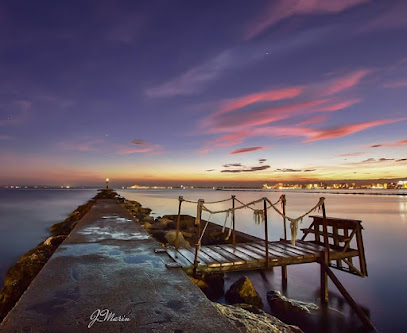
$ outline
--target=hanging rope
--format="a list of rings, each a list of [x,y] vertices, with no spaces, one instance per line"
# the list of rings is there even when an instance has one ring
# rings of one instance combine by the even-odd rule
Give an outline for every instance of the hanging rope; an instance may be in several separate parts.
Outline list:
[[[215,204],[230,201],[228,200],[232,200],[232,198],[227,198],[229,199],[218,200],[220,201],[205,202],[205,204]],[[188,203],[197,204],[198,202],[199,201],[195,201],[184,199],[179,199],[182,201]]]
[[[199,250],[201,246],[201,242],[206,230],[210,220],[212,214],[210,214],[206,222],[204,229],[203,229],[199,239]]]
[[[253,209],[253,213],[254,219],[256,224],[259,224],[265,220],[264,211],[263,209]]]
[[[324,198],[320,198],[319,202],[317,204],[304,214],[296,218],[291,218],[284,214],[277,208],[267,199],[268,202],[270,203],[274,210],[284,218],[286,218],[289,222],[290,220],[290,226],[292,237],[291,242],[295,247],[295,243],[298,230],[298,222],[302,223],[303,218],[305,217],[316,210],[317,208],[321,207],[324,202]]]

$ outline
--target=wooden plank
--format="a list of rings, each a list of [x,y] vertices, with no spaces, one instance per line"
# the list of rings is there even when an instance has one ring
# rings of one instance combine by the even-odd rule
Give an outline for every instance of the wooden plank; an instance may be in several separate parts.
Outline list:
[[[319,253],[320,251],[313,247],[312,246],[308,247],[308,246],[301,243],[297,240],[296,243],[295,247],[308,252],[314,254],[315,256],[319,256]]]
[[[246,243],[244,244],[240,244],[240,246],[244,247],[249,250],[250,250],[264,256],[264,252],[266,251],[263,251],[256,247],[253,247],[250,243]],[[269,252],[269,260],[274,261],[278,261],[280,257],[273,255]]]
[[[302,255],[299,255],[295,253],[291,252],[281,248],[282,247],[275,246],[277,245],[273,242],[270,247],[275,251],[279,252],[286,255],[284,256],[287,257],[293,257],[297,259],[301,259],[305,256]]]
[[[230,252],[223,249],[218,246],[212,246],[208,247],[210,248],[221,255],[225,258],[230,259],[228,260],[234,264],[232,265],[241,265],[246,263],[246,261],[238,256],[231,253]]]
[[[184,256],[177,252],[177,250],[168,248],[167,251],[168,255],[175,261],[184,267],[187,267],[192,266],[193,263],[192,263],[185,258]]]
[[[240,251],[232,246],[225,245],[221,244],[223,245],[219,245],[219,247],[233,254],[238,256],[243,259],[248,263],[254,261],[258,261],[258,259],[256,259]]]
[[[288,244],[278,243],[277,242],[273,243],[274,246],[282,249],[283,250],[287,251],[288,253],[292,253],[293,255],[297,255],[302,257],[309,256],[314,256],[310,254],[309,254],[297,249],[294,249],[288,246]]]
[[[251,251],[253,250],[248,249],[242,244],[238,244],[234,246],[233,247],[239,251],[243,252],[244,253],[255,259],[260,260],[265,260],[265,253],[261,254],[260,254],[255,251]]]
[[[233,265],[233,262],[229,262],[231,261],[227,258],[223,257],[223,256],[212,249],[206,246],[203,246],[201,249],[202,253],[203,252],[220,263],[221,266]]]
[[[179,247],[178,252],[181,254],[189,261],[190,261],[193,266],[194,263],[194,254],[188,250],[184,248],[180,248]],[[205,264],[204,262],[203,264]]]
[[[309,247],[311,247],[317,251],[319,252],[321,251],[325,251],[325,247],[321,245],[308,241],[304,241],[298,240],[297,242],[302,245]]]
[[[274,255],[280,256],[282,258],[292,258],[301,259],[302,257],[303,256],[298,256],[293,253],[290,253],[283,250],[277,247],[277,249],[273,244],[275,243],[273,242],[269,244],[269,253],[271,253]],[[262,250],[265,251],[266,249],[262,243],[253,243],[254,246],[256,246]]]
[[[207,266],[214,267],[219,267],[220,265],[220,263],[209,256],[205,253],[201,251],[201,248],[198,252],[198,258],[201,263],[205,263]],[[193,249],[190,249],[191,253],[192,252],[191,250]],[[194,252],[193,253],[194,255]]]
[[[316,256],[315,252],[310,251],[310,250],[302,248],[296,244],[296,246],[292,245],[291,243],[285,242],[280,244],[283,245],[289,249],[290,249],[295,252],[301,255],[307,256],[311,256],[315,257]]]

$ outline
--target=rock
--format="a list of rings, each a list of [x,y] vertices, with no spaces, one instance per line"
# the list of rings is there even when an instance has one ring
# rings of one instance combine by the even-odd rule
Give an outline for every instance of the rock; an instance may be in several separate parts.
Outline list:
[[[158,223],[158,227],[161,229],[175,228],[176,226],[175,222],[172,220],[165,218],[160,218],[157,223]]]
[[[314,311],[318,310],[318,306],[315,304],[302,302],[290,299],[284,296],[278,291],[269,291],[267,294],[267,299],[269,303],[271,311],[277,313],[294,313],[292,312],[301,313],[310,313]]]
[[[151,223],[149,224],[154,223],[154,218],[151,216],[146,216],[142,219],[142,223],[148,222]]]
[[[254,313],[238,307],[229,305],[225,305],[217,303],[213,303],[219,312],[233,323],[239,332],[256,333],[270,332],[273,333],[302,333],[303,331],[296,326],[286,324],[275,317],[259,309]]]
[[[238,280],[234,283],[232,285],[226,293],[225,296],[226,300],[232,304],[237,303],[244,303],[252,305],[257,306],[262,309],[263,305],[263,301],[255,289],[252,283],[248,277],[244,276]]]
[[[60,236],[51,236],[44,241],[43,244],[46,246],[57,246],[63,242],[63,240],[68,236],[62,235],[58,235]]]
[[[176,232],[175,230],[171,230],[167,232],[166,231],[165,238],[166,240],[169,245],[174,246],[175,246]],[[185,248],[189,248],[190,246],[189,242],[185,240],[181,232],[178,234],[179,246]]]
[[[146,221],[143,225],[143,228],[147,230],[150,229],[154,228],[153,227],[153,225],[151,223],[147,222]]]
[[[193,233],[187,232],[181,231],[183,232],[181,232],[184,237],[192,238],[193,237]]]
[[[201,279],[197,279],[193,277],[189,276],[189,277],[194,284],[198,286],[201,290],[205,292],[208,288],[208,286],[206,282]]]
[[[144,215],[148,215],[150,214],[152,210],[149,208],[144,208],[140,207],[139,209],[140,213]]]
[[[149,229],[148,231],[150,235],[158,241],[158,242],[163,243],[167,243],[167,241],[165,237],[166,233],[166,231],[165,230]]]

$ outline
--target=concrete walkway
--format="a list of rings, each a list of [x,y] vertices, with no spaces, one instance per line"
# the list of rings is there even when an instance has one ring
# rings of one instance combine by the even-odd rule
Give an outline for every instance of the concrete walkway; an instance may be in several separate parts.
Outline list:
[[[106,199],[97,201],[53,255],[0,326],[0,332],[178,332],[237,332],[236,328],[225,318],[220,315],[212,304],[180,268],[167,269],[165,263],[173,262],[166,253],[153,253],[158,245],[133,218],[130,213],[115,200]],[[103,321],[106,310],[123,320],[129,321]],[[105,310],[99,313],[98,320],[89,328],[91,315],[96,316],[99,310]]]

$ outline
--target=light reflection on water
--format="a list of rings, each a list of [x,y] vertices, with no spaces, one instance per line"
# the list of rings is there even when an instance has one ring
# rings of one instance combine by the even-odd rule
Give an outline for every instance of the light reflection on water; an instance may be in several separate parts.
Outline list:
[[[407,326],[404,317],[407,306],[407,262],[405,255],[407,248],[407,196],[371,195],[349,195],[325,193],[299,192],[287,191],[286,195],[287,199],[287,215],[293,217],[301,215],[318,202],[319,197],[324,196],[328,216],[362,220],[364,241],[369,277],[361,278],[334,269],[334,272],[359,305],[370,311],[371,320],[381,332],[400,332],[407,331]],[[178,205],[177,197],[181,194],[185,199],[196,200],[201,198],[207,201],[214,201],[224,199],[234,194],[245,203],[266,196],[274,203],[283,192],[238,192],[206,190],[173,190],[124,190],[118,192],[126,198],[138,201],[146,207],[153,209],[155,216],[177,213]],[[314,263],[288,267],[288,285],[287,296],[301,301],[318,303],[319,289],[319,265]],[[331,323],[327,326],[321,317],[313,321],[321,320],[313,329],[336,332],[359,330],[360,323],[358,318],[350,314],[350,310],[337,289],[330,282],[331,306],[340,309],[340,304],[344,304],[342,310],[346,315],[346,323],[342,320],[329,317]],[[279,267],[267,273],[265,280],[259,272],[246,273],[253,281],[266,304],[266,294],[269,289],[281,290],[281,275]],[[236,229],[263,238],[264,225],[255,224],[251,210],[243,209],[236,214]],[[269,213],[269,239],[277,240],[283,236],[282,218],[274,212]],[[183,203],[182,213],[196,216],[196,205]],[[225,285],[226,290],[239,277],[245,273],[234,273],[228,275]],[[211,216],[211,221],[220,224],[224,224],[225,214]],[[215,210],[230,207],[230,202],[212,205]],[[306,218],[300,227],[308,227],[310,219]],[[207,218],[208,214],[204,213],[203,219]]]

